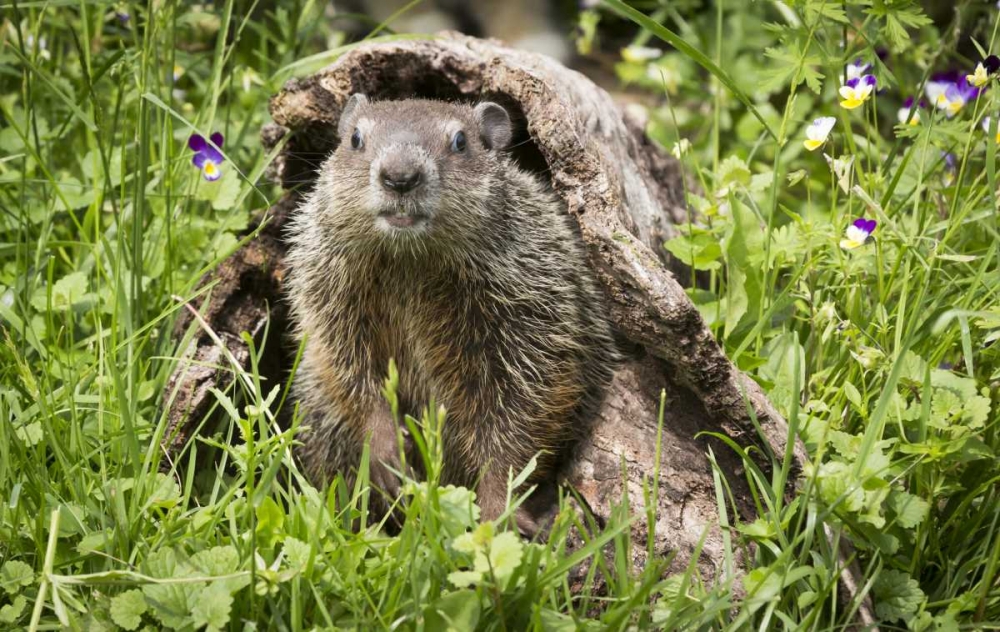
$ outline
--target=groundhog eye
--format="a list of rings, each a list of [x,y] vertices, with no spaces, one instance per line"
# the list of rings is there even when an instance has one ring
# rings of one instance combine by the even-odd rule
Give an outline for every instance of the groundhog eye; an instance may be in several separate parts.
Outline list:
[[[463,131],[459,131],[455,133],[452,139],[451,146],[452,151],[457,152],[462,152],[466,150],[467,144],[466,136]]]
[[[360,149],[363,145],[363,141],[361,133],[359,129],[355,128],[351,136],[351,147],[354,149]]]

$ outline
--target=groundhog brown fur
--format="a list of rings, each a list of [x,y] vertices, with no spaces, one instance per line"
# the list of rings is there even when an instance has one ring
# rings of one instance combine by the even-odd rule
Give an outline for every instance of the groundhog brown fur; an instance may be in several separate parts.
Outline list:
[[[448,410],[443,432],[443,482],[475,487],[483,519],[496,519],[505,509],[509,469],[517,474],[538,454],[538,466],[529,483],[550,477],[560,458],[585,428],[611,377],[616,356],[610,324],[573,220],[565,213],[565,205],[539,178],[518,168],[505,151],[512,135],[508,112],[493,102],[470,105],[427,100],[373,101],[356,94],[345,105],[338,126],[339,145],[319,169],[317,182],[294,217],[290,231],[290,300],[297,333],[306,343],[294,387],[304,417],[300,456],[309,477],[319,485],[339,472],[353,482],[365,440],[370,441],[372,483],[391,497],[398,495],[400,462],[396,422],[381,392],[391,358],[398,366],[400,411],[417,416],[432,400]],[[518,513],[518,525],[529,530],[531,519]]]

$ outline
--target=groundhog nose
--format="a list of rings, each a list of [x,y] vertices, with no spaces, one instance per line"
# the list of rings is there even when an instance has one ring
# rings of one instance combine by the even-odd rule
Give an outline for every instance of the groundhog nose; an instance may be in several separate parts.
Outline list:
[[[410,191],[415,188],[421,183],[422,177],[419,170],[405,171],[394,171],[382,170],[381,175],[382,184],[385,188],[398,193],[404,193]]]

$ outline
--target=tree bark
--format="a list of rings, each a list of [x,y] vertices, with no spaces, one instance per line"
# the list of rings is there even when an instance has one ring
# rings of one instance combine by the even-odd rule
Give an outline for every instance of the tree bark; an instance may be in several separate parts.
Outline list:
[[[671,568],[684,569],[707,530],[698,561],[702,571],[716,576],[721,569],[727,525],[720,526],[716,486],[707,448],[711,447],[721,474],[731,485],[735,503],[725,500],[730,523],[736,510],[747,520],[754,517],[741,460],[721,441],[696,436],[703,432],[720,433],[745,446],[752,444],[783,457],[788,436],[787,426],[757,385],[728,360],[672,272],[679,265],[667,258],[661,243],[674,234],[674,225],[688,221],[680,165],[648,140],[639,125],[627,121],[609,95],[585,77],[542,56],[506,49],[497,43],[448,33],[434,40],[409,40],[360,46],[310,78],[289,81],[271,103],[273,121],[261,134],[266,148],[285,142],[270,172],[289,192],[270,212],[271,220],[258,238],[241,249],[205,281],[217,282],[205,317],[239,361],[246,362],[246,350],[238,335],[243,330],[259,336],[268,317],[272,334],[284,329],[282,224],[337,141],[334,133],[342,104],[356,91],[375,99],[414,97],[496,101],[508,108],[519,130],[512,143],[514,155],[523,167],[548,176],[577,223],[592,266],[604,290],[612,320],[628,352],[594,424],[593,433],[578,448],[563,477],[596,516],[607,518],[626,493],[633,511],[644,513],[643,483],[654,474],[661,392],[665,396],[653,535],[641,519],[633,526],[635,565],[645,563],[647,537],[653,537],[656,556],[677,553]],[[207,335],[193,339],[185,356],[200,363],[181,362],[172,380],[170,451],[184,444],[211,404],[208,387],[225,385],[228,373],[207,368],[218,363],[219,349]],[[797,442],[791,448],[796,468],[804,461],[805,452]]]

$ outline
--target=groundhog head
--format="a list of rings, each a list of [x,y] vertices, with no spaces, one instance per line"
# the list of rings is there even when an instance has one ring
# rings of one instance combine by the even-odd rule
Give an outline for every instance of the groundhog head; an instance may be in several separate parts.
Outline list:
[[[482,223],[476,221],[477,216],[487,216],[497,178],[502,172],[500,155],[511,139],[511,123],[507,112],[496,103],[486,102],[474,106],[430,100],[371,101],[361,94],[355,94],[345,103],[338,126],[339,145],[321,169],[321,185],[331,188],[330,220],[360,237],[408,240],[442,232],[454,238]]]

